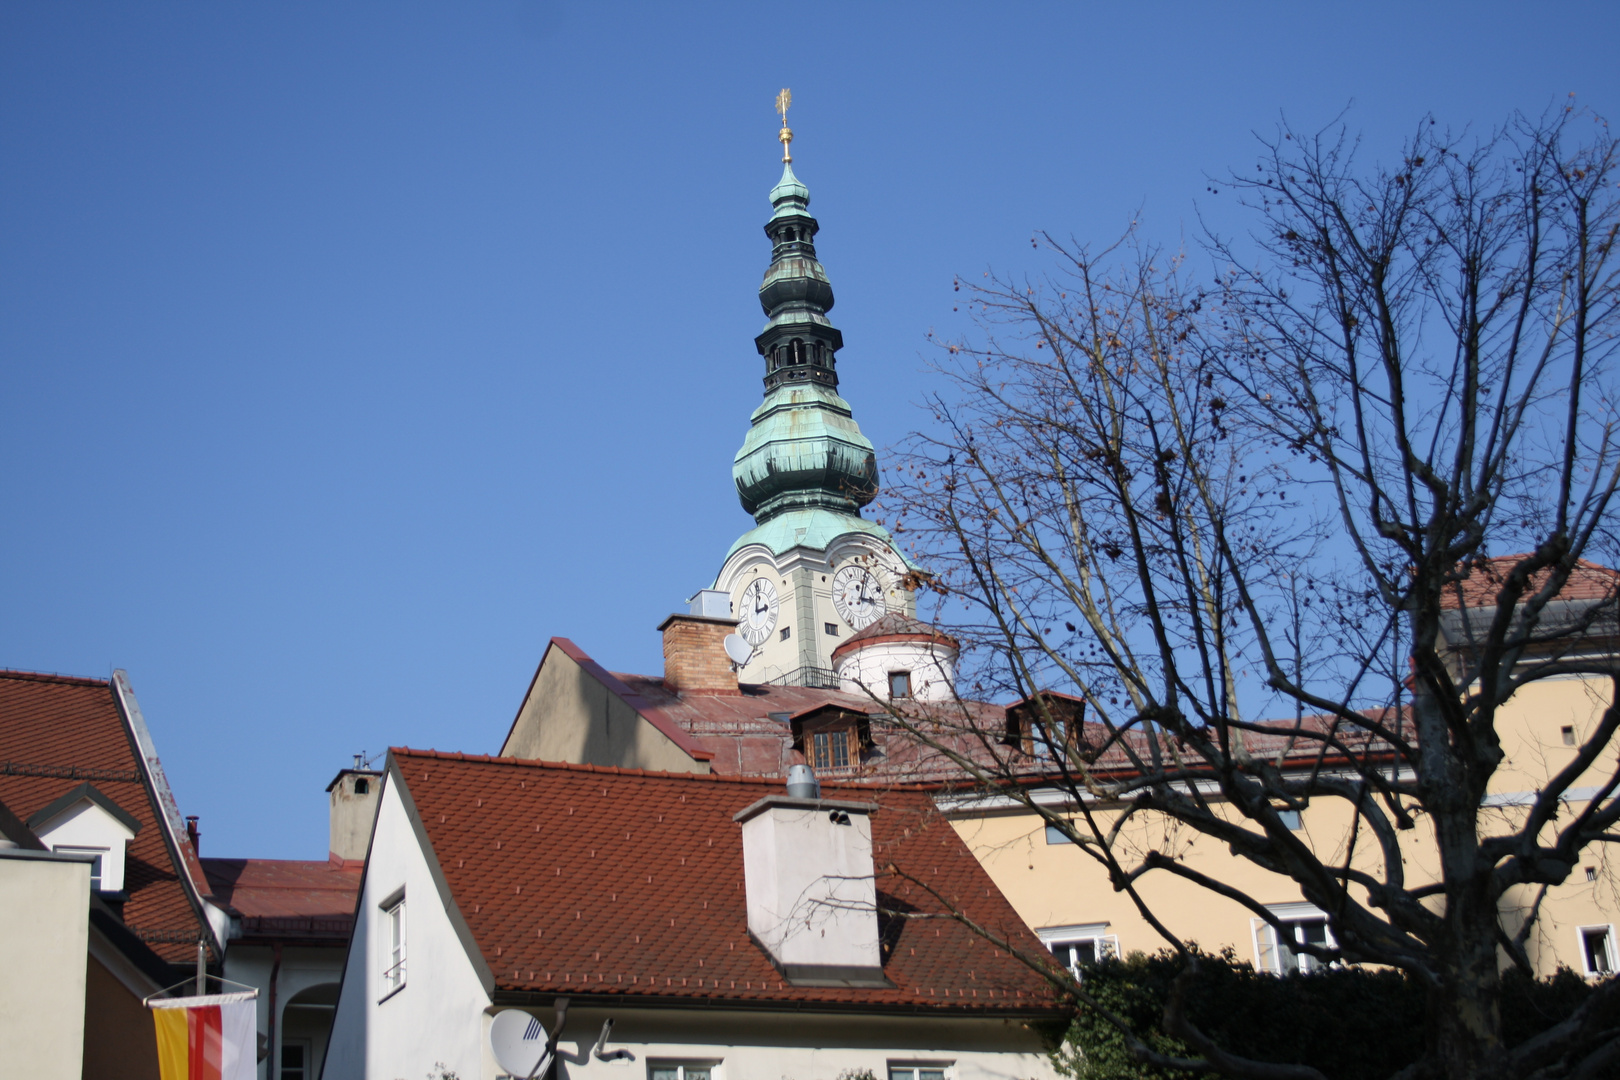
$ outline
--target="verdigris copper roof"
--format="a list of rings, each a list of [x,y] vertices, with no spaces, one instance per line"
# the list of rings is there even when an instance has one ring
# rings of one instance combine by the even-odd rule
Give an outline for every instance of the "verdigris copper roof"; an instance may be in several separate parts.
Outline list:
[[[816,530],[830,539],[849,531],[874,532],[858,513],[878,492],[878,471],[874,449],[853,418],[850,406],[837,392],[836,355],[844,340],[828,317],[835,295],[812,242],[820,227],[808,209],[809,191],[788,165],[770,195],[774,212],[764,228],[772,243],[772,258],[759,291],[760,303],[769,321],[754,343],[766,363],[764,400],[751,417],[751,428],[734,460],[733,475],[741,504],[762,526],[778,516],[801,511],[820,511],[853,523],[842,527],[834,520]],[[777,542],[787,537],[771,535],[771,547],[780,554]]]

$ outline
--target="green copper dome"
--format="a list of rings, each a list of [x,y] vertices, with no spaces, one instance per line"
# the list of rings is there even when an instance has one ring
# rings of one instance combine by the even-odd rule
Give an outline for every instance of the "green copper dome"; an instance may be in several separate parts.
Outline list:
[[[760,525],[791,511],[825,511],[850,523],[846,531],[882,529],[859,518],[859,510],[874,498],[879,487],[875,451],[854,420],[848,403],[837,393],[836,352],[843,347],[842,336],[826,316],[834,301],[832,288],[812,245],[820,226],[808,211],[809,191],[788,165],[770,195],[774,211],[764,230],[772,242],[772,258],[758,294],[768,320],[755,345],[766,361],[765,399],[752,415],[750,430],[734,461],[733,474],[741,503]],[[815,531],[819,534],[834,526],[824,521]]]

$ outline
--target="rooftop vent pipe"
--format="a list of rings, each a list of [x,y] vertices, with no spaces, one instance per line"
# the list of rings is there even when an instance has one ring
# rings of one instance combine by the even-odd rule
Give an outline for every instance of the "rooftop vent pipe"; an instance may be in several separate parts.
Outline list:
[[[786,792],[791,798],[819,799],[821,795],[820,785],[810,767],[803,764],[796,764],[789,767]]]

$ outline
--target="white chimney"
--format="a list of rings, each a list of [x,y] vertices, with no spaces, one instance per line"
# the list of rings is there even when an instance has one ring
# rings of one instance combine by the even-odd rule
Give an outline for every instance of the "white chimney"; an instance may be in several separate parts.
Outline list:
[[[801,798],[783,795],[762,798],[733,817],[742,827],[748,931],[790,982],[798,985],[887,986],[880,956],[870,816],[876,805],[845,800]]]

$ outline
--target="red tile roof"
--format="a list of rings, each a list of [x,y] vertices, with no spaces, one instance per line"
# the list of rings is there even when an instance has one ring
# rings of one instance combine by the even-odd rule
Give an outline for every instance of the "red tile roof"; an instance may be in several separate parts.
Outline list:
[[[143,826],[127,847],[123,915],[126,925],[166,961],[180,963],[194,960],[197,939],[212,937],[182,879],[190,871],[200,883],[200,867],[187,871],[196,856],[183,839],[171,850],[153,792],[146,783],[134,742],[108,681],[0,669],[0,801],[24,819],[88,780]]]
[[[864,644],[880,640],[889,641],[915,641],[935,643],[954,650],[959,647],[956,640],[933,626],[899,612],[890,612],[880,617],[838,645],[832,653],[832,660],[836,663],[842,656]]]
[[[402,778],[456,903],[501,991],[790,1005],[1028,1013],[1057,1008],[1048,984],[1014,958],[949,919],[885,919],[885,968],[893,989],[791,987],[748,936],[740,829],[731,816],[765,795],[782,793],[781,783],[716,776],[659,773],[397,749],[391,751],[391,783]],[[936,915],[944,909],[925,890],[881,869],[893,863],[1035,956],[1040,946],[923,790],[839,785],[825,794],[879,802],[873,821],[880,905]]]
[[[1487,559],[1473,565],[1469,576],[1447,589],[1442,596],[1442,607],[1456,609],[1464,605],[1468,607],[1494,607],[1503,584],[1515,566],[1530,555],[1518,554]],[[1614,598],[1620,591],[1620,572],[1582,559],[1577,562],[1564,586],[1557,595],[1557,599],[1567,601],[1601,600]],[[1528,597],[1547,581],[1548,572],[1544,570],[1532,576],[1529,590],[1524,595]]]
[[[353,913],[361,882],[363,862],[334,859],[316,861],[205,858],[201,861],[215,900],[240,920],[244,941],[260,937],[277,940],[346,941],[353,924]]]
[[[790,765],[806,762],[794,748],[789,719],[829,705],[855,714],[879,717],[884,707],[866,695],[809,687],[743,684],[737,694],[676,693],[657,677],[616,672],[614,679],[631,690],[636,700],[654,708],[706,749],[711,770],[720,775],[784,778]],[[876,779],[908,783],[936,782],[962,777],[962,771],[944,755],[892,731],[879,740],[884,752],[838,772],[820,774],[853,779]],[[963,703],[964,718],[979,726],[992,741],[999,740],[1004,729],[1004,710],[988,703]],[[942,741],[971,756],[984,754],[984,744],[968,731],[965,721],[960,732],[942,734]]]

